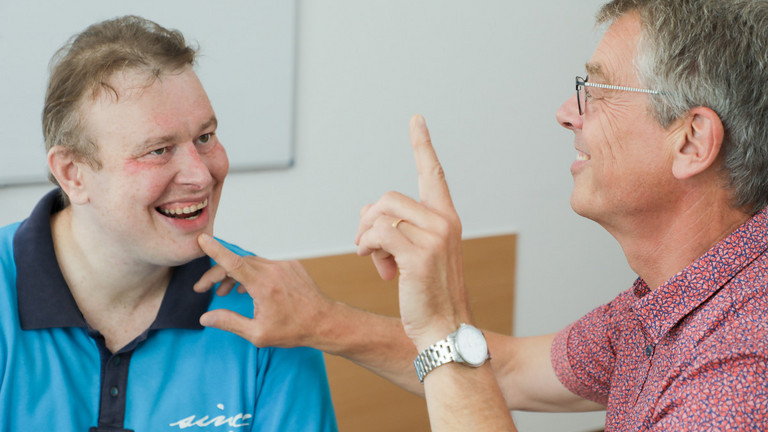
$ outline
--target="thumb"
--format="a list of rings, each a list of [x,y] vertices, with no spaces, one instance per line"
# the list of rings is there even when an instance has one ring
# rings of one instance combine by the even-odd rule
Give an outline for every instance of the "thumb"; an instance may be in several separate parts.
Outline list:
[[[224,309],[218,309],[207,312],[200,317],[200,324],[206,327],[215,328],[235,334],[250,341],[249,332],[253,320],[235,312]]]

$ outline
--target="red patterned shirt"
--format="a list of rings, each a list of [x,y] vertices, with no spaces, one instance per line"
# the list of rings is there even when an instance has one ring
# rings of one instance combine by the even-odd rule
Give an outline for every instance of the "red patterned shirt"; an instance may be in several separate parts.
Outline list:
[[[569,390],[580,396],[606,405],[606,431],[768,431],[768,252],[768,209],[764,209],[698,259],[653,292],[641,278],[631,288],[558,333],[552,347],[552,363],[559,379]]]

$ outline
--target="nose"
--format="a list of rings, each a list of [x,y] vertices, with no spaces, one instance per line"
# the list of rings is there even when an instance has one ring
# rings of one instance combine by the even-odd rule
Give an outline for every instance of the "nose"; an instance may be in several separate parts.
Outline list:
[[[556,113],[556,117],[559,124],[565,128],[570,130],[581,129],[583,124],[583,116],[578,113],[578,105],[576,99],[576,95],[574,94],[560,106]]]
[[[177,157],[178,171],[175,179],[177,183],[194,186],[202,189],[206,187],[211,183],[213,178],[206,159],[200,155],[196,146],[191,143],[177,146]]]

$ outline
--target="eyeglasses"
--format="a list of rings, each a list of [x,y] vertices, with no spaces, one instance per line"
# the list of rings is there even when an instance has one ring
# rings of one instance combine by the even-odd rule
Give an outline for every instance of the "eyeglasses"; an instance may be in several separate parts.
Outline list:
[[[586,87],[592,87],[624,91],[637,92],[656,95],[662,94],[660,91],[638,88],[595,83],[588,82],[588,78],[582,78],[577,76],[575,80],[576,85],[577,101],[580,115],[583,115],[586,110],[587,94]]]

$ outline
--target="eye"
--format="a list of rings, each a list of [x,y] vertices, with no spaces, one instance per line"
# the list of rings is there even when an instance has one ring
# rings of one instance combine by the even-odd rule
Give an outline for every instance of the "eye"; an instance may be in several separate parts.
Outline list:
[[[213,133],[206,133],[197,138],[197,142],[200,144],[205,144],[209,143],[212,139],[212,137]]]
[[[213,131],[205,134],[200,135],[195,141],[195,145],[198,149],[199,152],[204,153],[208,152],[214,148],[217,142]]]
[[[165,155],[168,151],[168,149],[167,147],[163,147],[150,151],[149,153],[150,155],[159,156]]]

